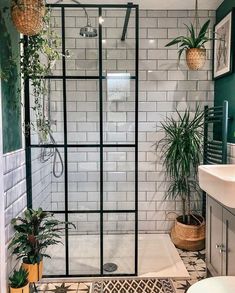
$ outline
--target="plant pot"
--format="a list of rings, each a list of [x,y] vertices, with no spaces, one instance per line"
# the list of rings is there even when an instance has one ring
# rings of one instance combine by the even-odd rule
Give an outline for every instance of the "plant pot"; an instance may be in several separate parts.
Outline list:
[[[23,259],[22,267],[26,270],[27,270],[29,274],[28,276],[28,280],[30,283],[37,282],[42,278],[43,266],[43,260],[40,261],[40,263],[32,264],[25,263]]]
[[[193,215],[199,220],[198,224],[195,220],[195,224],[188,225],[182,223],[182,216],[177,217],[175,223],[175,224],[171,231],[171,238],[175,246],[178,248],[190,251],[196,251],[201,250],[205,248],[205,221],[203,217],[198,215]]]
[[[198,48],[191,48],[186,51],[186,61],[189,68],[189,69],[193,70],[197,70],[201,69],[204,65],[206,60],[206,49]]]
[[[30,36],[38,34],[42,29],[43,25],[43,18],[45,14],[45,5],[43,0],[13,0],[12,2],[11,13],[12,20],[17,30],[21,33],[25,35]]]
[[[10,287],[10,293],[29,293],[29,283],[23,287],[19,288],[14,288]]]

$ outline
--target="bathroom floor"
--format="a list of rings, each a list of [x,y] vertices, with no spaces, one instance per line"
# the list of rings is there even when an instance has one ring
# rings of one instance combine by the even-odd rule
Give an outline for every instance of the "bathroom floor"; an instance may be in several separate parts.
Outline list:
[[[189,287],[196,282],[206,277],[205,251],[193,252],[188,252],[177,249],[188,271],[190,278],[184,279],[174,279],[166,278],[162,279],[147,278],[121,279],[115,279],[103,280],[99,279],[90,281],[65,283],[61,282],[53,283],[44,283],[38,286],[38,293],[50,293],[48,292],[60,293],[110,293],[127,292],[141,292],[182,293],[186,293]]]
[[[178,250],[178,251],[189,273],[190,277],[190,279],[182,280],[173,280],[174,286],[176,290],[176,293],[186,293],[189,287],[196,282],[202,279],[206,278],[206,271],[205,254],[205,250],[194,252],[183,251],[179,249]]]

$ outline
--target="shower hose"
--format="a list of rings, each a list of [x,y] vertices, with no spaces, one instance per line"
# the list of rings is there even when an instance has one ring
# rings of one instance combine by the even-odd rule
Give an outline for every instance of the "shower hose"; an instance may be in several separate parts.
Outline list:
[[[50,131],[49,133],[49,135],[52,145],[53,143],[53,147],[48,150],[47,148],[41,148],[41,152],[39,158],[39,159],[41,163],[45,163],[51,159],[53,156],[53,170],[52,170],[54,177],[59,178],[63,175],[64,170],[64,166],[61,154],[56,145],[56,141]],[[59,171],[56,170],[57,156],[59,159],[59,161],[61,165],[61,170]]]

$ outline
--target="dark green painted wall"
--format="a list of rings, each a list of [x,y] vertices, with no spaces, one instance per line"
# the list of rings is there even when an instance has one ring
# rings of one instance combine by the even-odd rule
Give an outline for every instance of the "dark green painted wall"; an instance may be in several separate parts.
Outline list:
[[[220,105],[222,104],[224,100],[228,100],[229,104],[229,116],[233,116],[233,120],[229,122],[229,126],[228,141],[231,142],[235,143],[235,136],[234,138],[235,132],[235,70],[231,75],[223,77],[215,81],[215,105]],[[224,1],[217,10],[216,13],[216,22],[220,21],[226,14],[230,12],[233,7],[235,7],[235,0],[224,0]],[[235,37],[233,34],[233,39],[235,42]],[[235,55],[235,52],[233,52],[233,55]]]
[[[3,127],[2,131],[3,135],[3,152],[6,153],[22,148],[21,115],[21,105],[19,87],[20,82],[18,77],[19,75],[19,35],[13,26],[10,15],[10,8],[9,10],[10,0],[0,0],[0,55],[1,85],[2,107],[2,123]]]

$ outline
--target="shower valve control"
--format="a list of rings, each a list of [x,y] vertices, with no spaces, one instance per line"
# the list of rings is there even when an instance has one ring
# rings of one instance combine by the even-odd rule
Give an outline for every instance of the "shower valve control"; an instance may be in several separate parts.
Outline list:
[[[220,254],[228,252],[227,251],[227,250],[224,246],[223,244],[219,251]]]
[[[216,244],[215,248],[216,246],[216,249],[222,249],[223,248],[223,244]]]
[[[57,123],[57,120],[51,120],[51,125],[55,125],[56,127]]]

